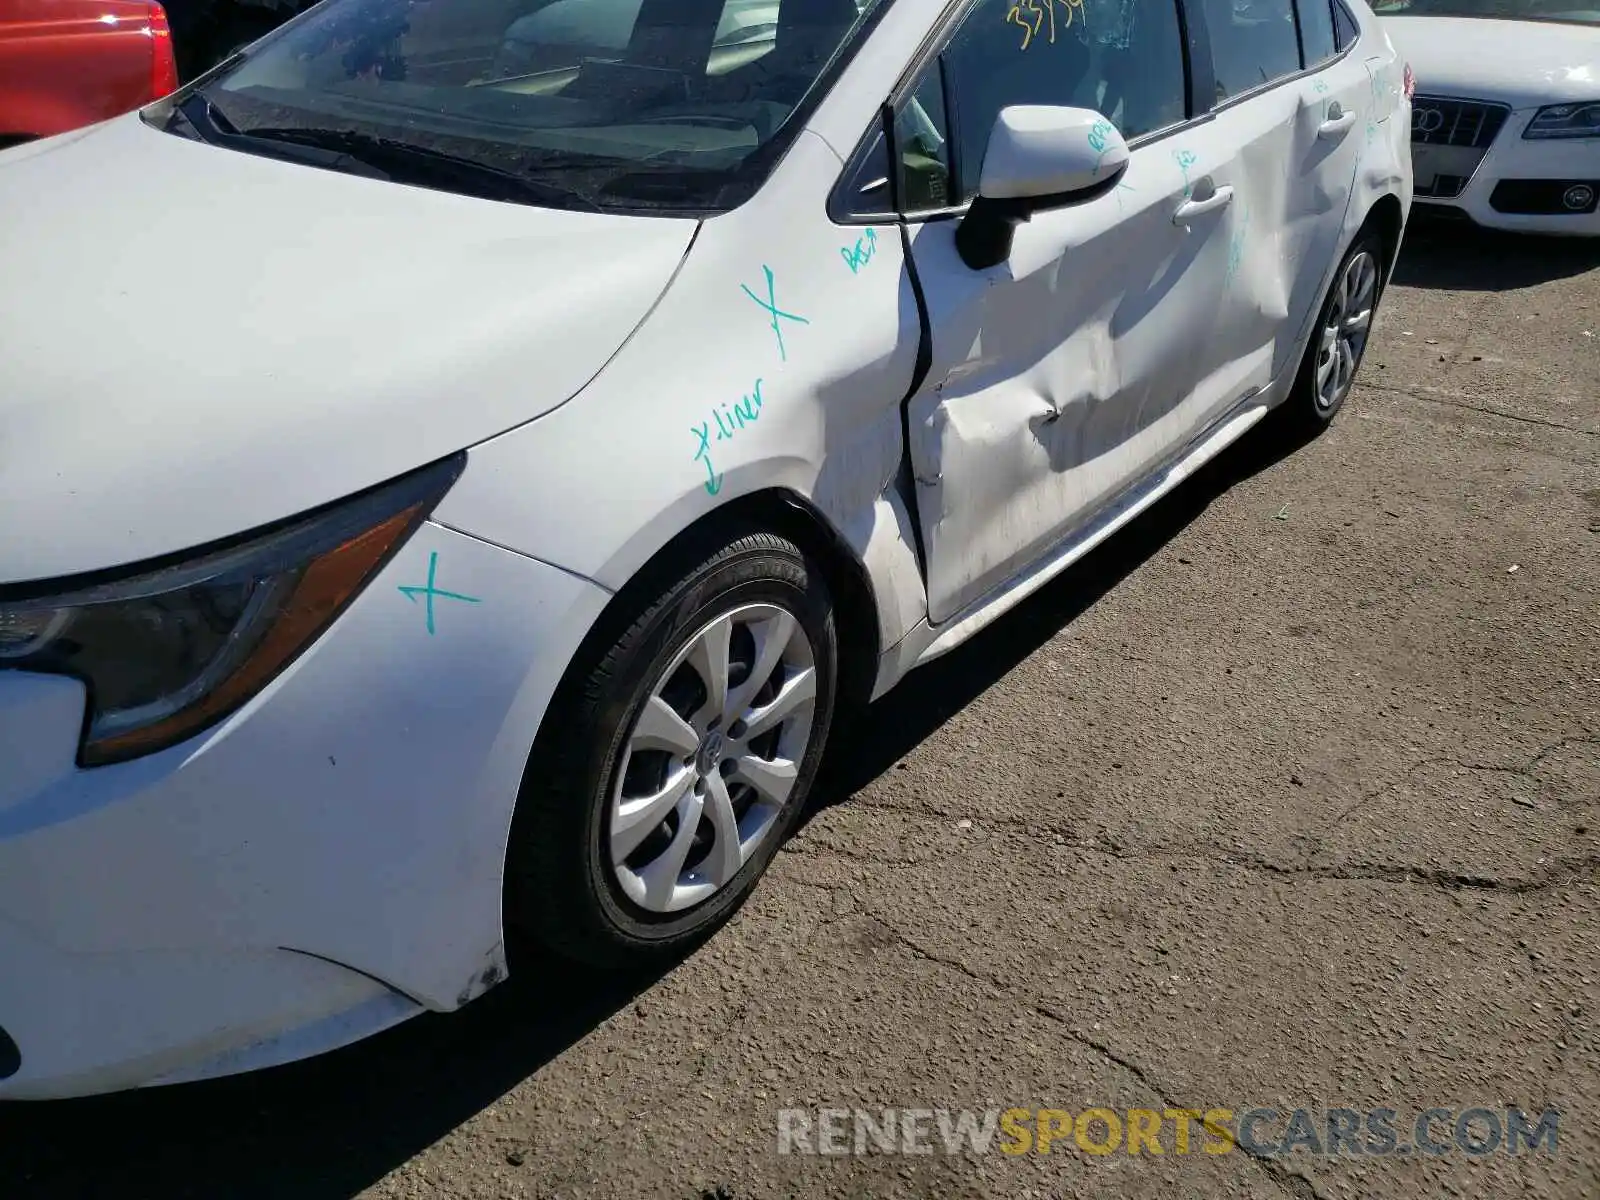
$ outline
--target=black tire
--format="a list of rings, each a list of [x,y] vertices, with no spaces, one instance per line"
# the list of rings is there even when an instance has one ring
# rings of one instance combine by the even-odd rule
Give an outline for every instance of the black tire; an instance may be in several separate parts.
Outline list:
[[[719,547],[653,597],[640,596],[606,625],[623,631],[577,661],[557,693],[531,758],[514,820],[507,865],[506,920],[510,932],[527,936],[564,957],[602,968],[658,969],[686,954],[717,929],[743,903],[796,821],[822,757],[832,716],[837,676],[837,635],[831,600],[822,576],[795,544],[767,532],[750,532]],[[793,616],[808,641],[816,687],[809,734],[792,788],[742,867],[708,899],[675,913],[651,912],[628,897],[612,863],[610,826],[613,792],[619,785],[636,719],[674,658],[720,615],[751,604],[772,605]],[[669,839],[681,818],[674,811],[656,833]],[[667,755],[669,769],[682,769]]]
[[[1365,256],[1374,269],[1372,298],[1369,307],[1373,322],[1385,287],[1388,266],[1386,249],[1379,233],[1369,230],[1359,235],[1342,260],[1319,310],[1316,321],[1293,387],[1274,415],[1281,432],[1291,437],[1306,439],[1313,438],[1330,424],[1346,400],[1370,340],[1371,326],[1355,351],[1355,361],[1343,386],[1329,397],[1319,385],[1319,368],[1325,360],[1325,335],[1340,305],[1341,287],[1357,260]]]

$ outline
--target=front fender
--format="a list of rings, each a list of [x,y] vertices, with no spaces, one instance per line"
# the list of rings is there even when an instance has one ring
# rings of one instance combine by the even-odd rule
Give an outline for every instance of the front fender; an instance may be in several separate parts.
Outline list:
[[[907,523],[897,517],[891,489],[903,453],[899,406],[911,383],[922,328],[898,230],[836,227],[825,215],[825,199],[841,162],[820,138],[801,137],[767,186],[747,205],[704,224],[679,272],[646,321],[582,393],[550,414],[474,448],[468,469],[434,516],[447,525],[529,554],[616,591],[680,532],[741,496],[778,487],[806,499],[862,559],[879,599],[880,637],[896,642],[921,599]]]

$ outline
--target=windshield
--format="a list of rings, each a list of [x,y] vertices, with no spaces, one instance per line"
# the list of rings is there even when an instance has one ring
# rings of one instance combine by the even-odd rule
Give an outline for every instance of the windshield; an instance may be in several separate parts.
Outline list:
[[[517,175],[545,187],[536,202],[557,204],[565,193],[581,208],[716,212],[746,200],[770,171],[817,96],[888,0],[325,0],[199,89],[216,123],[247,149],[264,137],[339,144],[350,157],[329,156],[329,167],[360,157],[361,145],[382,145],[390,167],[396,146]],[[206,136],[199,121],[188,122],[190,136]]]
[[[1600,0],[1587,3],[1582,0],[1376,0],[1372,9],[1381,16],[1481,18],[1490,19],[1561,22],[1600,25]]]

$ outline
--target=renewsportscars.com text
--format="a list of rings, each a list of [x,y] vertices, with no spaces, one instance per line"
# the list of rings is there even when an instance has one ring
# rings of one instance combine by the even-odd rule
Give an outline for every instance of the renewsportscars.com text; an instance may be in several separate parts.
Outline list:
[[[1025,1154],[1080,1153],[1094,1156],[1224,1154],[1240,1149],[1255,1157],[1273,1158],[1300,1153],[1316,1156],[1486,1155],[1557,1152],[1560,1112],[1552,1108],[1535,1113],[1513,1107],[1474,1106],[1461,1108],[1435,1107],[1405,1114],[1393,1108],[1278,1109],[1274,1107],[1189,1109],[1012,1107],[971,1110],[904,1108],[785,1108],[777,1112],[778,1153],[833,1156],[878,1154]]]

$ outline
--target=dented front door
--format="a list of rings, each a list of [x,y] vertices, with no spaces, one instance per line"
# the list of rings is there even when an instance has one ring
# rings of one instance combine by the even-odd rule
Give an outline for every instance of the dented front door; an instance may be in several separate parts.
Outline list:
[[[954,247],[955,220],[932,221],[910,229],[912,258],[928,308],[931,366],[908,405],[910,450],[927,561],[930,620],[947,621],[1052,547],[1189,439],[1220,407],[1218,393],[1201,380],[1218,347],[1208,346],[1227,263],[1228,224],[1225,204],[1181,220],[1196,198],[1200,154],[1178,149],[1169,137],[1136,148],[1119,187],[1088,203],[1037,214],[1017,229],[1011,257],[994,268],[975,271],[964,265]]]

